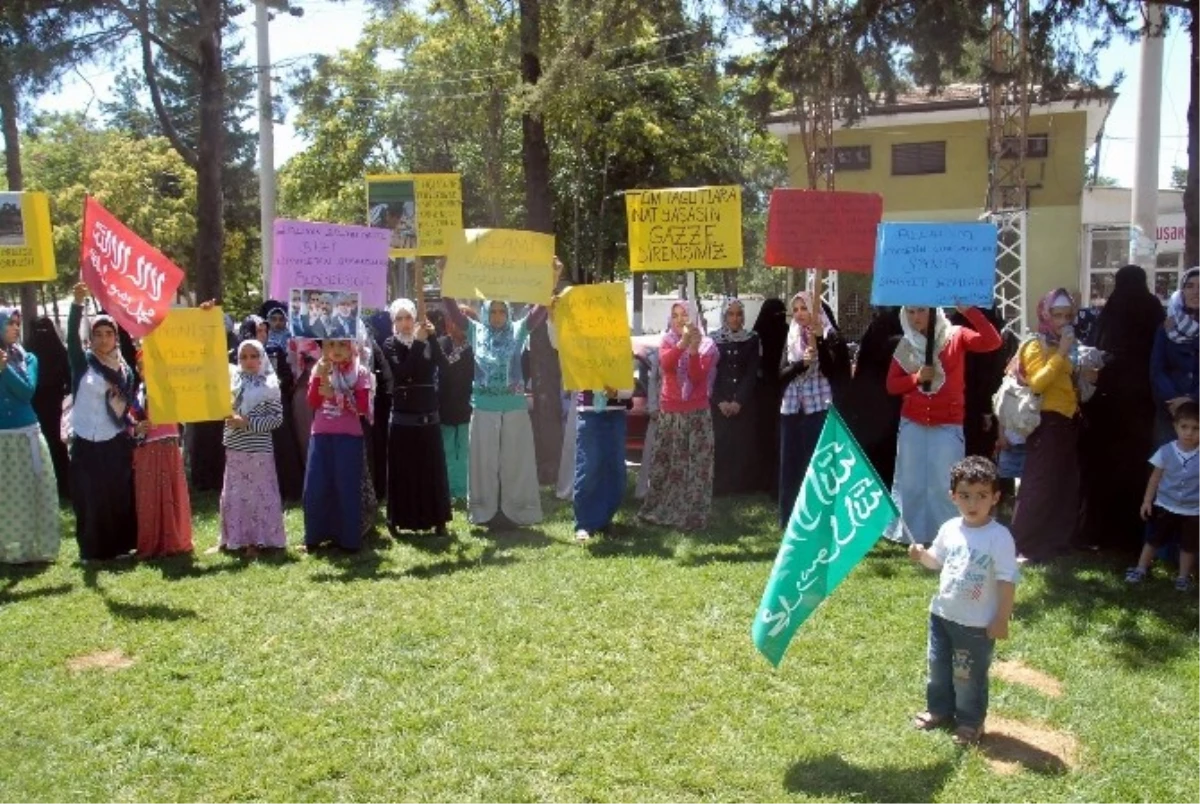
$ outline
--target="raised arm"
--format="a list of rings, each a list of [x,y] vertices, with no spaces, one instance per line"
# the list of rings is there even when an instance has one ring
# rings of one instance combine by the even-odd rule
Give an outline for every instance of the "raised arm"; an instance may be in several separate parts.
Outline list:
[[[973,329],[961,328],[960,333],[965,349],[972,352],[989,352],[999,349],[1002,344],[1002,340],[997,330],[982,312],[976,307],[963,308],[958,308],[971,324]]]
[[[78,283],[74,289],[74,301],[70,307],[67,324],[67,347],[69,362],[73,379],[81,376],[87,370],[86,358],[79,332],[83,314],[83,302],[86,298],[87,288],[83,283]]]

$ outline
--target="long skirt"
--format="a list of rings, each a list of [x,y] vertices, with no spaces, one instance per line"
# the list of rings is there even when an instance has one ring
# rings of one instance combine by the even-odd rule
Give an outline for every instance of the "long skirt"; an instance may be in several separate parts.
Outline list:
[[[137,523],[137,553],[140,558],[150,558],[190,552],[193,548],[190,498],[185,477],[182,456],[177,439],[170,438],[151,442],[135,448],[133,458]]]
[[[0,563],[52,562],[59,552],[60,528],[57,491],[50,450],[38,427],[34,425],[20,430],[0,430],[0,466],[5,467],[3,484],[5,497],[4,514],[0,518]]]
[[[535,460],[532,424],[529,411],[521,410],[499,412],[474,410],[470,424],[470,441],[468,499],[469,517],[472,524],[487,524],[500,512],[512,523],[520,526],[536,524],[543,518]]]
[[[706,407],[700,410],[683,413],[660,411],[656,436],[655,454],[650,473],[649,490],[639,514],[640,518],[652,524],[674,527],[684,530],[701,530],[706,526],[712,499],[714,444],[710,410]]]
[[[227,449],[224,482],[220,499],[221,532],[220,545],[228,550],[249,547],[284,548],[287,543],[273,454],[269,452],[249,452]]]
[[[622,502],[626,486],[626,468],[624,450],[626,431],[626,415],[623,409],[611,412],[584,411],[577,416],[577,441],[573,476],[575,528],[591,532],[603,530],[610,526]]]
[[[310,439],[303,504],[305,531],[305,545],[311,549],[331,540],[344,550],[355,551],[362,547],[362,494],[365,450],[362,436],[321,434],[313,434]]]
[[[563,440],[556,486],[556,497],[561,500],[569,501],[573,499],[574,495],[577,460],[577,451],[579,416],[572,394],[569,407],[564,416]]]
[[[786,528],[790,520],[794,505],[823,427],[827,414],[826,410],[810,414],[801,413],[780,415],[779,483],[778,515],[780,528]]]
[[[753,404],[747,404],[736,416],[726,417],[713,405],[711,412],[714,435],[714,471],[713,496],[749,493],[755,491],[760,484],[757,462],[762,458],[752,449],[758,432]]]
[[[1027,439],[1025,463],[1012,524],[1012,531],[1019,554],[1033,561],[1044,561],[1066,552],[1069,548],[1078,520],[1080,486],[1078,452],[1078,426],[1074,420],[1053,412],[1042,412],[1041,423]],[[1123,471],[1124,467],[1107,467],[1112,471]]]
[[[443,423],[441,429],[444,455],[446,463],[448,482],[451,497],[456,500],[466,500],[468,493],[469,432],[469,424],[448,425]]]
[[[105,441],[95,442],[79,437],[73,439],[71,447],[71,496],[76,518],[76,535],[81,560],[109,560],[136,550],[137,520],[134,499],[133,472],[133,440],[123,434]]]
[[[444,527],[451,519],[451,501],[440,425],[435,419],[430,424],[398,424],[394,418],[389,430],[387,516],[389,527],[395,530],[422,532]]]
[[[378,518],[379,499],[376,493],[373,479],[374,475],[372,460],[373,450],[370,437],[363,435],[363,447],[364,459],[360,494],[361,516],[360,524],[364,542],[371,535],[376,526]],[[372,432],[364,418],[364,433]]]
[[[966,448],[961,425],[926,426],[902,417],[897,442],[897,456],[891,495],[899,511],[899,516],[883,534],[894,542],[930,544],[943,524],[959,514],[949,494],[950,472],[953,466],[964,458]]]
[[[658,414],[654,413],[649,420],[643,441],[643,448],[638,473],[637,483],[635,489],[635,498],[643,501],[649,492],[651,468],[654,461],[658,422]]]

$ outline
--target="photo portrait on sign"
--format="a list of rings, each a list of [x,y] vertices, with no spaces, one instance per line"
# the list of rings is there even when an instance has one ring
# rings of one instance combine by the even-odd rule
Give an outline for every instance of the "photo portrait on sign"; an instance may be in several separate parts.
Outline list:
[[[13,192],[2,192],[0,196],[0,246],[9,247],[19,247],[26,245],[23,219],[21,195]]]
[[[358,339],[360,323],[359,317],[361,306],[359,293],[332,292],[319,288],[295,288],[290,293],[291,330],[294,337],[320,339]]]
[[[372,181],[368,183],[368,191],[369,227],[389,229],[391,233],[389,251],[414,251],[417,247],[417,210],[415,181],[409,180],[398,180],[396,181]]]

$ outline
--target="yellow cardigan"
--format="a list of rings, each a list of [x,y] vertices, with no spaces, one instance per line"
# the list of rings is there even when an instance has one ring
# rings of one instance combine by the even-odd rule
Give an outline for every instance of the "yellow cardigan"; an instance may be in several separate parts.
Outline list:
[[[1074,417],[1079,408],[1078,397],[1072,375],[1072,366],[1069,360],[1061,355],[1055,347],[1045,347],[1040,339],[1033,339],[1021,349],[1020,359],[1023,373],[1032,391],[1042,396],[1042,412],[1055,412],[1070,418]]]

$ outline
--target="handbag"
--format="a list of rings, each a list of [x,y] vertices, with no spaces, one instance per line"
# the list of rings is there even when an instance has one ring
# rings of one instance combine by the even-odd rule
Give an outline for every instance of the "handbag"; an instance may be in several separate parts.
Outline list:
[[[993,397],[993,407],[1001,432],[1010,431],[1027,438],[1040,424],[1042,397],[1019,378],[1019,364],[1021,352],[1029,342],[1028,339],[1018,350],[1007,366],[1000,386]]]

